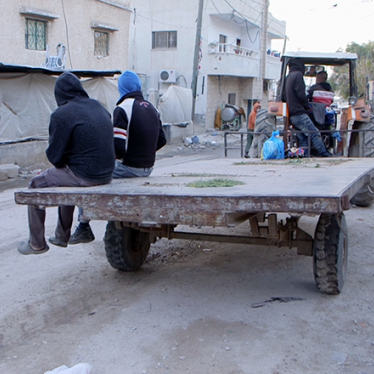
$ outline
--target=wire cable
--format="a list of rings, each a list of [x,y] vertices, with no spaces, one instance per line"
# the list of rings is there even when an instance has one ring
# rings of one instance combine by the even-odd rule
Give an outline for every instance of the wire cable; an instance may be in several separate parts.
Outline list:
[[[71,58],[70,48],[69,35],[67,22],[65,9],[64,4],[64,0],[61,0],[64,17],[64,20],[65,24],[66,34],[68,50],[69,61],[71,66],[71,69],[73,69],[73,66]]]

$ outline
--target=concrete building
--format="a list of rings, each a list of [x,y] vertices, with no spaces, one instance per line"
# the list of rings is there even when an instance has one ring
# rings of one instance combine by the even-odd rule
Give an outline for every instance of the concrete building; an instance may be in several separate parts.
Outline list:
[[[45,0],[2,0],[1,4],[2,10],[0,14],[0,62],[7,64],[38,66],[45,64],[68,69],[115,70],[123,70],[127,68],[128,58],[128,46],[129,24],[131,12],[127,0],[63,0],[59,1]],[[48,53],[50,58],[46,62]]]
[[[269,0],[204,0],[193,0],[176,2],[172,0],[132,0],[133,11],[130,29],[129,67],[138,73],[147,76],[148,85],[151,102],[164,94],[170,85],[178,85],[193,90],[194,102],[194,131],[214,128],[214,123],[217,110],[227,103],[243,108],[247,116],[250,111],[254,100],[268,101],[272,82],[280,77],[280,52],[272,51],[271,40],[285,38],[285,22],[277,20],[268,12]],[[196,89],[192,86],[196,80]]]
[[[113,96],[107,106],[109,112],[118,98],[118,93],[114,82],[104,82],[104,77],[89,73],[95,71],[103,72],[125,70],[128,64],[129,24],[132,11],[125,0],[2,0],[0,18],[0,130],[0,163],[7,164],[15,163],[21,166],[46,162],[45,151],[47,145],[49,116],[56,106],[53,94],[54,81],[63,68],[77,72],[88,71],[84,77],[96,77],[91,80],[85,79],[84,84],[90,95],[105,104],[103,96]]]

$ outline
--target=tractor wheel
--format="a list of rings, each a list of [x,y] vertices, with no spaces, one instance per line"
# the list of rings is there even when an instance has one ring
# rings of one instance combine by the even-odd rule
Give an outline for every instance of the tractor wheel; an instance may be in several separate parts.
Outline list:
[[[316,285],[319,291],[323,293],[334,295],[340,294],[342,290],[346,277],[347,270],[348,250],[347,226],[344,213],[341,213],[337,215],[321,214],[316,228],[313,245],[314,275]]]
[[[371,118],[370,122],[366,123],[362,123],[362,124],[359,129],[366,130],[363,135],[363,147],[362,151],[363,153],[363,157],[374,157],[374,118]]]
[[[354,196],[350,201],[350,203],[360,207],[369,207],[373,204],[374,200],[374,179],[372,179],[369,184],[362,187]]]
[[[255,134],[253,140],[251,147],[249,151],[249,156],[252,158],[257,158],[261,157],[261,153],[263,146],[264,142],[269,139],[275,129],[275,116],[269,114],[267,109],[260,109],[257,113],[254,132],[259,134]]]
[[[139,269],[143,264],[147,257],[150,246],[149,233],[137,230],[127,227],[116,229],[114,221],[108,221],[104,238],[106,256],[109,263],[113,268],[123,271],[131,272]]]
[[[369,122],[361,122],[354,128],[358,128],[360,130],[366,130],[359,133],[352,133],[352,138],[351,140],[348,155],[349,153],[349,157],[374,157],[374,118],[373,116]]]

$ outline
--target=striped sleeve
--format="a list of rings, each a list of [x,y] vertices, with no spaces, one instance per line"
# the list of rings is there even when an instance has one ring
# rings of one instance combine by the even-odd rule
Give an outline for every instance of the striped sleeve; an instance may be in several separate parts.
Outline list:
[[[115,127],[113,128],[114,132],[114,138],[116,139],[125,140],[126,142],[127,138],[127,130],[117,127]]]

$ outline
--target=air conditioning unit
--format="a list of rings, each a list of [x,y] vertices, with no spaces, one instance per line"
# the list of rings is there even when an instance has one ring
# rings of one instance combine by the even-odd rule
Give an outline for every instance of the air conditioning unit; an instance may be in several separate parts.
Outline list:
[[[164,69],[160,71],[159,77],[159,81],[163,83],[175,83],[176,81],[177,75],[175,70],[168,69]]]

